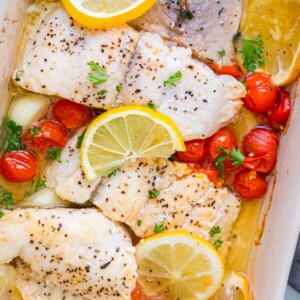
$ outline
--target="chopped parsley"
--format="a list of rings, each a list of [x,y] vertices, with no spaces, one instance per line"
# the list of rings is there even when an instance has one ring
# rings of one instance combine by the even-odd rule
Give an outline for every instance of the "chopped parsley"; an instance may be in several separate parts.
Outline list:
[[[151,109],[156,109],[157,107],[157,105],[150,101],[149,103],[148,101],[147,107]]]
[[[19,82],[21,80],[20,77],[24,74],[24,70],[23,69],[19,70],[16,74],[15,81]]]
[[[7,208],[13,205],[14,204],[14,200],[12,196],[12,193],[6,190],[2,187],[0,185],[0,207],[3,208]],[[0,218],[1,218],[5,215],[3,211],[1,209],[0,211]]]
[[[120,92],[122,88],[122,84],[120,84],[116,86],[116,90],[119,92]]]
[[[264,52],[263,43],[260,36],[257,36],[256,38],[252,40],[242,39],[243,48],[240,52],[243,56],[244,60],[243,65],[248,71],[253,72],[256,70],[257,66],[259,67],[263,67],[265,65],[265,61],[261,54]]]
[[[222,246],[223,242],[220,238],[218,239],[214,242],[214,247],[215,245],[216,249],[218,249]]]
[[[238,81],[244,85],[246,87],[249,85],[242,80],[243,79],[238,79]]]
[[[90,80],[93,85],[98,85],[104,82],[106,82],[109,77],[104,68],[100,67],[98,64],[93,61],[91,61],[87,63],[87,64],[93,72],[90,72],[88,75],[89,80]]]
[[[29,196],[34,193],[35,193],[41,189],[41,188],[46,187],[46,182],[45,180],[41,180],[39,177],[35,183],[34,179],[31,180],[31,187],[29,192],[28,190],[25,194],[25,196]]]
[[[40,128],[38,127],[32,127],[32,129],[31,127],[29,131],[30,135],[30,138],[33,139],[34,138],[36,134],[40,132]]]
[[[137,225],[140,226],[142,225],[142,220],[138,219],[140,220],[137,220]]]
[[[174,75],[170,76],[170,77],[162,83],[165,85],[170,85],[175,86],[175,83],[181,79],[182,77],[182,73],[179,71],[177,71]]]
[[[154,231],[154,233],[159,233],[165,230],[165,226],[162,224],[155,224]]]
[[[209,231],[209,235],[212,237],[217,234],[221,233],[221,228],[219,226],[215,226]]]
[[[148,193],[150,197],[150,199],[158,198],[157,197],[159,196],[159,192],[157,190],[153,189],[154,190],[149,190]]]
[[[110,261],[106,263],[99,267],[102,269],[105,269],[110,265],[113,260]]]
[[[99,92],[101,96],[102,96],[108,92],[107,90],[100,90],[100,92]]]
[[[47,161],[48,163],[53,160],[58,161],[56,162],[61,162],[60,156],[61,154],[61,150],[60,148],[52,147],[48,149],[47,157]]]
[[[224,57],[226,55],[226,51],[224,49],[220,51],[218,51],[218,54],[221,56],[219,57]]]
[[[230,159],[233,163],[232,164],[233,166],[237,166],[242,165],[244,160],[244,155],[239,151],[241,150],[237,149],[230,150],[222,148],[218,148],[217,150],[222,153],[225,153],[216,157],[214,162],[216,167],[219,172],[218,176],[219,178],[223,178],[223,172],[225,168],[224,161],[227,159],[228,155]]]
[[[23,149],[23,146],[20,141],[23,128],[23,127],[12,120],[5,118],[3,120],[2,126],[7,132],[3,142],[2,149],[3,152],[11,152],[15,150],[19,150]]]
[[[86,132],[86,128],[82,133],[82,134],[77,137],[76,148],[80,148],[82,144],[83,139]]]
[[[116,175],[117,171],[117,169],[115,169],[113,170],[108,173],[108,177],[111,177]]]

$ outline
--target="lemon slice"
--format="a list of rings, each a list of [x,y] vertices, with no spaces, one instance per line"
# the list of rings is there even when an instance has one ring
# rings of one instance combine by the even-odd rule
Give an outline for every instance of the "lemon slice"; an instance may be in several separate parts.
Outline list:
[[[155,4],[156,0],[88,0],[61,0],[67,12],[77,21],[83,25],[89,27],[98,28],[102,28],[112,26],[126,22],[139,17],[152,7]]]
[[[203,239],[197,236],[184,231],[177,230],[175,231],[162,233],[141,241],[137,246],[137,253],[138,271],[139,277],[138,281],[147,295],[152,296],[163,296],[170,300],[185,299],[192,300],[207,299],[213,295],[220,287],[224,274],[224,266],[220,256],[213,246]]]
[[[252,299],[247,278],[244,274],[235,272],[229,272],[225,277],[223,282],[222,287],[219,292],[213,299],[214,300],[229,300],[227,299],[236,300],[250,300]]]
[[[85,133],[81,148],[81,164],[86,176],[90,180],[94,180],[98,175],[107,175],[123,164],[127,160],[135,160],[141,157],[157,157],[168,158],[176,151],[185,151],[184,141],[174,122],[168,117],[149,108],[138,106],[128,106],[110,110],[102,114],[93,121]]]
[[[262,40],[264,48],[263,57],[266,65],[261,67],[266,73],[272,74],[272,78],[275,84],[280,86],[285,85],[293,81],[300,74],[300,20],[299,16],[300,8],[300,4],[299,0],[248,0],[245,9],[245,17],[241,25],[240,30],[243,38],[252,40],[259,35]],[[237,59],[239,64],[243,69],[243,58],[239,53]]]
[[[16,275],[16,271],[14,267],[9,265],[0,265],[0,299],[3,300],[22,300],[21,296],[19,292],[15,286]]]

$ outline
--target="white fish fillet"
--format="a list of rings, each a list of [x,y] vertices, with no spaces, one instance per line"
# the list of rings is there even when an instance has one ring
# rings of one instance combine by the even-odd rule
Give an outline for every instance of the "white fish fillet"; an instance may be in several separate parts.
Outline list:
[[[65,200],[75,203],[81,204],[87,201],[91,198],[92,193],[101,180],[100,175],[94,182],[90,182],[86,179],[83,171],[80,166],[80,149],[76,147],[77,139],[82,133],[84,129],[81,129],[71,138],[63,148],[61,152],[60,158],[61,162],[54,161],[47,167],[45,171],[46,183],[48,187],[53,188],[58,196]]]
[[[219,64],[232,64],[235,57],[235,53],[233,43],[233,39],[238,30],[242,9],[240,0],[224,0],[220,1],[202,0],[191,0],[187,1],[190,12],[194,15],[192,19],[180,17],[179,11],[180,11],[179,1],[165,0],[159,0],[153,8],[141,17],[131,22],[132,25],[139,29],[156,33],[167,39],[177,42],[180,45],[191,48],[195,56],[202,60],[209,61],[213,61]],[[224,50],[223,57],[218,53]]]
[[[108,109],[112,107],[115,98],[118,93],[115,87],[123,83],[123,81],[139,34],[133,29],[127,25],[100,30],[90,29],[84,28],[70,18],[63,8],[59,8],[53,13],[41,20],[40,24],[33,30],[25,48],[23,58],[19,63],[13,75],[14,80],[17,76],[20,80],[15,82],[25,89],[38,93],[58,96],[72,100],[76,102],[95,107]],[[91,70],[87,63],[91,61],[94,61],[104,68],[109,76],[107,81],[96,86],[92,85],[88,78],[88,74]],[[102,95],[101,91],[108,91]]]
[[[57,295],[58,291],[83,299],[101,299],[106,300],[123,299],[130,300],[130,293],[135,286],[137,275],[136,271],[135,250],[131,243],[130,237],[122,227],[110,221],[99,212],[93,209],[83,209],[79,210],[69,209],[17,209],[5,215],[0,221],[0,264],[11,262],[16,257],[20,257],[47,285],[50,300],[52,291]],[[24,286],[27,299],[35,299],[36,289],[33,282],[28,287]]]
[[[157,110],[167,115],[173,119],[181,131],[185,140],[191,140],[197,138],[206,138],[212,135],[220,128],[228,124],[238,113],[242,105],[241,99],[246,93],[245,88],[242,84],[232,77],[227,75],[218,76],[208,67],[204,64],[191,58],[191,50],[180,47],[168,47],[166,43],[157,35],[149,33],[145,33],[139,39],[132,63],[121,92],[118,97],[119,104],[128,105],[136,104],[147,105],[150,101],[157,105]],[[173,84],[164,85],[164,81],[179,71],[183,76]]]
[[[165,229],[184,229],[197,234],[213,243],[216,239],[221,238],[224,242],[221,248],[221,253],[225,256],[229,245],[228,241],[233,224],[237,218],[240,210],[240,200],[233,195],[225,188],[219,188],[213,185],[204,174],[194,174],[185,164],[173,163],[163,159],[154,161],[150,160],[139,160],[134,163],[127,162],[113,177],[103,178],[93,202],[112,220],[123,222],[130,226],[137,236],[146,237],[154,234],[155,225],[163,225]],[[209,232],[214,226],[218,226],[222,229],[220,234],[210,237]],[[155,190],[160,193],[157,198],[150,199],[149,190]]]

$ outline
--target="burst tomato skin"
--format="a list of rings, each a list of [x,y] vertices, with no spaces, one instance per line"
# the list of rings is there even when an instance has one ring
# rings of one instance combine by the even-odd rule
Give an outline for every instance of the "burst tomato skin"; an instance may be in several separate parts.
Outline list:
[[[275,167],[277,159],[277,149],[279,140],[276,134],[272,131],[268,129],[264,128],[256,127],[250,131],[243,141],[243,149],[245,156],[243,164],[246,167],[253,170],[265,173],[269,172]]]
[[[208,65],[217,73],[221,75],[230,75],[238,79],[242,77],[243,74],[237,64],[229,65],[219,65],[215,63],[209,63]]]
[[[55,118],[62,123],[69,129],[77,129],[87,124],[94,118],[94,114],[92,109],[84,106],[82,105],[66,99],[61,99],[55,103],[52,109],[52,113]]]
[[[20,150],[18,151],[14,151],[3,155],[0,160],[0,171],[4,178],[11,182],[17,183],[26,182],[32,179],[36,176],[37,168],[37,162],[35,156],[26,151]]]
[[[69,137],[69,133],[67,128],[62,124],[56,121],[50,120],[43,120],[32,126],[39,128],[39,132],[36,132],[33,138],[30,135],[30,129],[25,135],[25,140],[33,149],[37,150],[41,150],[41,151],[49,149],[51,147],[55,147],[59,148],[63,147],[66,143]]]
[[[256,72],[254,73],[250,73],[246,75],[244,81],[247,86],[247,94],[245,98],[243,98],[244,106],[250,111],[256,113],[265,113],[271,109],[272,109],[275,104],[277,98],[277,94],[278,90],[272,82],[271,79],[271,75],[266,74],[261,72]]]
[[[175,153],[175,158],[179,161],[189,163],[196,163],[201,162],[204,158],[206,154],[205,140],[199,139],[195,139],[197,140],[193,140],[186,142],[185,141],[186,151],[180,152],[180,151]]]
[[[291,101],[290,94],[284,90],[280,90],[278,94],[278,98],[276,103],[274,107],[267,113],[267,117],[269,121],[269,124],[275,129],[279,130],[283,127],[286,126],[291,110]]]
[[[156,296],[145,296],[143,292],[142,288],[138,283],[135,288],[131,293],[131,300],[163,300],[162,297]]]
[[[252,170],[242,169],[241,171],[237,172],[234,178],[233,183],[233,187],[235,191],[239,194],[239,196],[245,200],[251,200],[256,199],[260,197],[265,194],[266,191],[268,186],[268,183],[264,175],[258,172]]]

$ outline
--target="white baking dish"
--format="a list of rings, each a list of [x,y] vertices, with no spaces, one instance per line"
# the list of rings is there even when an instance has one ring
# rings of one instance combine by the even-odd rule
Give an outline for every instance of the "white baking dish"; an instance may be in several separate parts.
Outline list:
[[[291,263],[300,227],[300,185],[299,181],[300,175],[300,162],[299,158],[300,138],[299,122],[300,120],[300,96],[296,95],[297,85],[293,84],[293,92],[296,99],[293,113],[289,128],[286,134],[282,137],[279,152],[279,156],[277,168],[277,178],[273,194],[270,187],[269,196],[265,201],[265,205],[262,214],[261,226],[265,224],[262,237],[258,246],[254,247],[251,260],[249,262],[248,274],[250,279],[252,289],[255,300],[281,300],[283,299]],[[1,74],[0,83],[0,116],[2,117],[8,105],[8,84],[12,70],[16,55],[18,42],[21,34],[24,14],[26,8],[28,4],[29,0],[0,0],[0,70]],[[268,210],[266,222],[264,216]],[[300,83],[297,90],[300,92]]]

